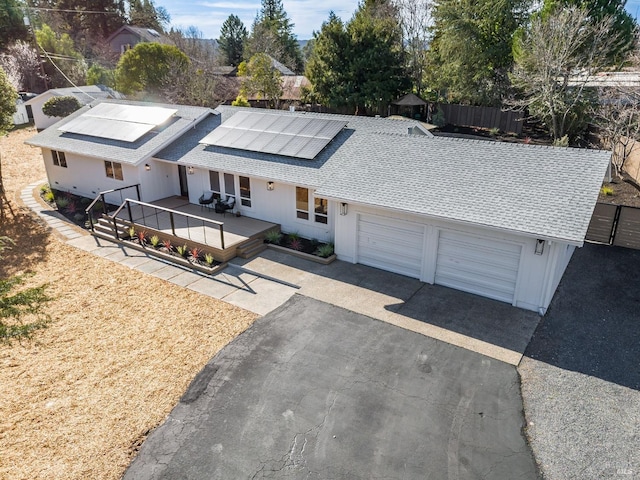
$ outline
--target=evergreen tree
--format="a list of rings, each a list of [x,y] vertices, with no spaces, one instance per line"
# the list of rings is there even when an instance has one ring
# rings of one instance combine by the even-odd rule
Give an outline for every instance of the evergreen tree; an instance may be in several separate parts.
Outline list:
[[[226,20],[222,25],[218,42],[219,48],[223,56],[221,61],[226,65],[231,65],[235,66],[239,65],[242,59],[244,44],[247,38],[247,31],[240,18],[232,14]]]
[[[307,76],[313,85],[313,93],[321,102],[334,107],[346,106],[353,108],[357,114],[365,112],[383,113],[381,109],[400,94],[406,92],[411,84],[406,74],[401,32],[396,9],[389,0],[365,0],[349,23],[345,24],[332,12],[320,31],[314,34],[314,49],[310,56],[306,71]]]
[[[164,33],[165,27],[169,25],[171,17],[164,7],[156,7],[153,0],[130,0],[129,17],[129,24],[136,26],[154,29],[160,33]]]
[[[508,73],[513,63],[512,48],[514,34],[526,17],[528,0],[439,0],[435,5],[433,13],[433,29],[434,37],[427,56],[427,81],[430,86],[440,91],[448,101],[477,105],[500,105],[509,88]]]
[[[262,7],[254,22],[251,33],[245,45],[244,56],[245,60],[249,60],[254,55],[258,53],[266,53],[296,72],[301,72],[304,67],[301,53],[297,39],[293,32],[294,25],[289,19],[285,11],[281,0],[262,0]]]
[[[189,62],[188,57],[175,46],[151,42],[138,43],[134,48],[127,51],[121,56],[116,69],[116,86],[118,90],[126,94],[144,91],[156,93],[162,88],[165,79],[171,70],[178,71],[183,71]]]
[[[23,40],[27,38],[28,32],[23,20],[23,11],[19,3],[15,0],[0,0],[0,52],[4,50],[8,45],[18,40]]]
[[[45,73],[50,81],[50,88],[71,86],[69,80],[77,85],[83,85],[86,80],[86,73],[87,67],[83,56],[75,50],[74,43],[71,37],[65,33],[61,35],[56,34],[50,26],[45,24],[41,29],[35,32],[37,42],[41,49],[44,50],[46,60],[44,64]]]

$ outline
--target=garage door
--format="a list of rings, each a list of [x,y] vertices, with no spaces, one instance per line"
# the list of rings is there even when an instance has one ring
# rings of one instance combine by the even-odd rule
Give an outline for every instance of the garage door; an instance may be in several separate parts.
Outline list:
[[[358,263],[413,277],[420,279],[423,253],[424,225],[383,217],[360,214],[358,220]]]
[[[520,258],[521,246],[486,238],[448,231],[441,231],[439,238],[435,283],[494,299],[512,303],[514,298]]]

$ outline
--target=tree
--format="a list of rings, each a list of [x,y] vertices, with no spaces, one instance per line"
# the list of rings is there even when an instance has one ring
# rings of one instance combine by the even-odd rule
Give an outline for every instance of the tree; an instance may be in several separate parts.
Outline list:
[[[83,106],[79,102],[74,96],[62,96],[58,97],[52,97],[43,104],[42,111],[46,116],[53,117],[66,117]]]
[[[250,107],[250,103],[248,102],[247,98],[241,95],[238,95],[234,101],[233,100],[231,106],[244,107]]]
[[[65,33],[61,35],[56,34],[49,25],[44,24],[41,29],[35,31],[35,33],[38,45],[43,51],[46,61],[44,65],[45,73],[49,79],[52,87],[64,87],[71,86],[70,83],[81,85],[85,83],[87,66],[82,55],[75,50],[74,43],[71,37]]]
[[[192,61],[186,64],[180,59],[170,61],[170,67],[167,74],[163,79],[162,86],[159,90],[164,100],[171,103],[202,106],[214,108],[221,103],[224,98],[220,98],[219,94],[216,88],[218,81],[218,77],[211,72],[212,64],[202,66]]]
[[[0,0],[0,51],[2,51],[10,44],[18,40],[22,40],[26,39],[28,35],[28,31],[23,21],[23,9],[20,3],[15,0]]]
[[[17,41],[9,46],[4,54],[0,54],[0,68],[3,68],[17,91],[28,91],[32,92],[41,90],[43,85],[42,80],[40,58],[32,46],[23,41]]]
[[[115,87],[115,71],[104,67],[98,64],[94,64],[87,70],[87,85],[104,85],[113,88]]]
[[[403,33],[403,43],[405,47],[407,63],[407,70],[413,84],[414,91],[420,96],[424,86],[424,79],[428,47],[431,36],[429,28],[431,21],[432,0],[395,0],[400,13],[401,25]]]
[[[333,107],[349,107],[354,109],[357,114],[369,110],[380,114],[382,107],[410,88],[410,83],[406,74],[401,30],[399,26],[397,9],[387,0],[366,0],[359,8],[350,22],[345,25],[335,14],[331,13],[327,22],[323,23],[321,31],[314,34],[314,48],[307,65],[306,74],[313,85],[313,94],[321,102]]]
[[[13,115],[16,111],[16,100],[18,97],[16,89],[10,83],[3,69],[0,68],[0,136],[14,127],[13,119]]]
[[[611,163],[615,169],[615,173],[620,177],[626,161],[631,153],[637,146],[640,139],[640,94],[636,88],[619,86],[617,87],[603,87],[598,89],[598,102],[592,113],[593,123],[598,127],[599,135],[607,149],[611,149],[612,153]]]
[[[277,108],[283,92],[281,74],[277,69],[273,68],[271,58],[266,54],[256,54],[247,62],[241,63],[238,70],[238,76],[244,77],[242,81],[241,92],[241,96],[257,95],[259,99],[264,99],[268,102],[270,106]]]
[[[512,47],[514,34],[524,21],[529,0],[439,0],[435,5],[433,12],[433,39],[427,57],[427,72],[429,85],[443,94],[448,101],[475,105],[500,106],[503,98],[509,89],[509,80],[508,73],[513,64]]]
[[[568,7],[574,7],[584,9],[588,15],[589,22],[593,27],[597,27],[603,19],[608,18],[611,23],[611,32],[616,38],[616,46],[609,51],[608,60],[609,66],[617,66],[621,64],[634,47],[634,41],[637,33],[637,24],[633,17],[625,10],[626,0],[544,0],[542,9],[540,14],[545,18],[561,8]]]
[[[142,27],[151,28],[161,33],[165,32],[165,27],[169,25],[171,18],[165,7],[156,7],[153,0],[130,0],[129,17],[129,24]]]
[[[82,45],[90,47],[101,40],[106,38],[112,33],[126,23],[126,12],[123,0],[92,0],[88,2],[80,0],[56,0],[51,6],[55,8],[49,12],[49,17],[54,16],[53,23],[56,31],[69,34],[74,40],[79,49],[83,50]]]
[[[226,65],[238,66],[242,61],[244,44],[247,38],[247,31],[240,18],[235,15],[231,14],[225,21],[222,26],[220,32],[220,36],[218,40],[218,45],[223,57],[221,61]]]
[[[126,94],[144,91],[158,92],[161,88],[166,77],[172,69],[184,70],[189,63],[188,57],[175,46],[151,42],[138,43],[134,48],[127,51],[121,56],[116,69],[116,85],[118,90]]]
[[[301,72],[304,67],[301,53],[297,39],[293,32],[294,25],[289,19],[282,4],[282,0],[262,0],[262,6],[253,24],[252,31],[245,44],[244,59],[248,60],[257,53],[266,53],[296,72]]]
[[[616,49],[623,39],[611,31],[614,19],[606,17],[596,24],[592,24],[589,14],[585,9],[567,7],[547,16],[534,16],[530,25],[518,38],[514,46],[515,63],[512,80],[520,95],[509,101],[514,108],[528,109],[531,116],[541,121],[548,129],[552,138],[558,140],[567,135],[573,139],[584,131],[593,100],[587,85],[594,75],[607,65],[612,51]]]
[[[349,97],[354,88],[352,74],[350,50],[351,46],[351,40],[346,29],[346,25],[331,11],[328,20],[323,23],[319,32],[314,32],[313,49],[310,53],[305,72],[313,86],[312,90],[308,92],[309,99],[334,107],[352,106],[349,102]]]

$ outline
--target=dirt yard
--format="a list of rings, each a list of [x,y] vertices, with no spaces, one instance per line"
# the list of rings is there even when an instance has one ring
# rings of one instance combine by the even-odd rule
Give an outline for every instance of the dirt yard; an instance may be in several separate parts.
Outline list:
[[[36,132],[29,127],[0,138],[0,150],[5,188],[15,215],[8,214],[0,225],[0,234],[11,238],[17,243],[0,262],[0,279],[30,271],[26,286],[48,285],[46,292],[55,299],[45,307],[53,320],[47,329],[37,331],[33,340],[10,345],[0,344],[0,480],[69,479],[119,479],[147,433],[163,421],[195,375],[211,357],[255,320],[254,314],[72,248],[37,222],[18,200],[20,188],[46,177],[40,151],[22,143]]]

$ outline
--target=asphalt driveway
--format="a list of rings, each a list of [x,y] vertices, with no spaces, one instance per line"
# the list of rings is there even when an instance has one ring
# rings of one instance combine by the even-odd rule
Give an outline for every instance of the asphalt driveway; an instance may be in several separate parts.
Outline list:
[[[298,294],[281,307],[261,319],[213,358],[197,377],[164,424],[151,434],[123,478],[131,480],[150,479],[336,478],[435,479],[538,479],[537,467],[521,430],[524,424],[518,374],[513,366]]]

